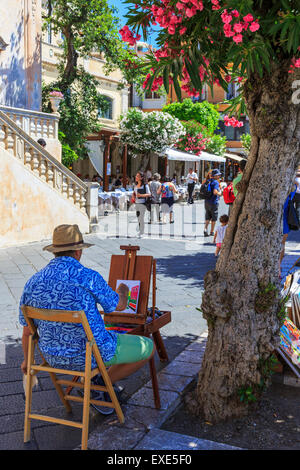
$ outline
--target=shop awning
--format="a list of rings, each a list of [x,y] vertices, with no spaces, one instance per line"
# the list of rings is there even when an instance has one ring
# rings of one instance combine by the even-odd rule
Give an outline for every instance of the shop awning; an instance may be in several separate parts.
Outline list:
[[[204,161],[221,162],[226,162],[226,158],[211,154],[202,151],[200,155],[199,156],[180,151],[172,148],[167,148],[165,152],[167,156],[168,160],[190,161],[193,162],[201,161],[206,160]]]
[[[235,160],[239,162],[239,161],[247,159],[245,158],[247,157],[243,157],[230,153],[225,153],[225,157],[230,159]]]

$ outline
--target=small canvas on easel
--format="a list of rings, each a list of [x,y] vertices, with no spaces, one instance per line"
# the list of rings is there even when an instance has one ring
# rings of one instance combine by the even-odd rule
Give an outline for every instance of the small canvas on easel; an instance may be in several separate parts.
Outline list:
[[[127,306],[124,310],[120,311],[120,313],[124,313],[135,314],[138,312],[138,304],[140,289],[141,281],[135,280],[117,280],[116,285],[116,290],[120,284],[124,284],[128,286],[129,290],[128,297],[128,301]]]

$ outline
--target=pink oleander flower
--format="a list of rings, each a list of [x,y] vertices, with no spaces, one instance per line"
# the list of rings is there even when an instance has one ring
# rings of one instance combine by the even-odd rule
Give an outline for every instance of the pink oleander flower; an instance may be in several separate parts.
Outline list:
[[[221,16],[223,23],[227,24],[231,23],[232,19],[233,19],[232,15],[225,13],[225,10]]]
[[[187,29],[186,27],[183,27],[179,29],[179,34],[181,35],[185,34],[185,33]],[[184,53],[184,52],[185,51],[181,52]]]
[[[49,96],[53,97],[62,98],[65,96],[59,91],[54,90],[50,92],[49,95]]]
[[[234,10],[230,13],[235,17],[239,17],[239,12],[236,10]]]
[[[226,37],[230,37],[234,36],[235,33],[232,31],[231,26],[230,24],[224,24],[223,31],[224,29],[224,33]]]
[[[236,23],[235,25],[234,23],[233,30],[237,33],[241,33],[243,31],[243,27],[242,23]]]
[[[243,36],[240,34],[236,34],[238,35],[233,36],[233,41],[237,44],[241,43],[243,40]]]
[[[250,14],[249,14],[245,16],[244,15],[243,20],[247,23],[249,23],[253,21],[254,19],[254,17]]]
[[[229,118],[229,117],[227,114],[224,118],[224,125],[228,127],[230,126],[235,127],[242,127],[244,125],[242,121],[238,121],[237,119],[233,117]]]
[[[257,20],[253,22],[252,22],[249,27],[250,31],[252,32],[256,32],[260,27],[260,26]]]
[[[178,2],[177,2],[176,6],[178,10],[180,10],[184,9],[184,5],[182,3]]]
[[[175,34],[176,30],[175,26],[171,25],[168,27],[168,33],[171,35]]]
[[[231,81],[231,76],[230,75],[226,75],[225,77],[225,81],[228,83],[232,82]]]
[[[212,10],[217,10],[221,9],[221,7],[219,3],[219,0],[211,0],[212,5],[213,3]]]
[[[136,35],[136,37],[134,37],[134,35],[130,30],[126,24],[122,29],[119,30],[120,35],[122,36],[122,40],[129,43],[129,45],[135,45],[137,41],[141,39],[141,35]]]
[[[190,8],[187,8],[185,12],[187,17],[191,18],[191,17],[195,16],[195,15],[197,12],[196,8],[194,7]]]

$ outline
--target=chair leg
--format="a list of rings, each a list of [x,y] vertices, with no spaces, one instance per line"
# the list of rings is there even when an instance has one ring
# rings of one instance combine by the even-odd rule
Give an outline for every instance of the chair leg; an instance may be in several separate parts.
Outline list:
[[[28,417],[31,411],[32,397],[32,389],[33,377],[31,374],[31,367],[33,363],[34,359],[34,344],[32,335],[29,336],[28,351],[27,374],[26,386],[25,395],[26,393],[25,404],[24,430],[24,443],[30,441],[31,433],[31,419]]]
[[[87,450],[88,435],[89,423],[90,399],[91,381],[91,366],[92,352],[92,348],[91,344],[87,341],[86,348],[85,373],[84,380],[84,395],[83,404],[82,435],[82,439],[81,450]]]
[[[112,385],[111,381],[105,368],[103,364],[103,369],[101,368],[100,370],[106,387],[111,399],[115,409],[118,418],[120,423],[123,424],[125,420],[124,415]]]

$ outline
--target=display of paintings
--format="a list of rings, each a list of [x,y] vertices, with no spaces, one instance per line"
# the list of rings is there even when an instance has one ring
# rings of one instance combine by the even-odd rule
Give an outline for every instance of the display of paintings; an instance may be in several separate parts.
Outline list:
[[[289,318],[286,318],[283,325],[280,330],[280,348],[292,361],[296,365],[300,368],[300,331],[293,323]]]
[[[127,313],[134,314],[138,313],[138,304],[140,288],[141,281],[133,280],[117,280],[116,286],[116,290],[120,284],[124,284],[128,286],[129,290],[127,307],[123,310],[120,312],[124,313]]]

